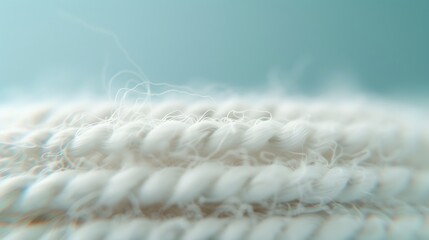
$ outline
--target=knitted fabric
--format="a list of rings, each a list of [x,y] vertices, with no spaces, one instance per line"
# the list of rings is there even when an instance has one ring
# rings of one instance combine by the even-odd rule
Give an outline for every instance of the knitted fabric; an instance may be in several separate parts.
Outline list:
[[[225,101],[216,103],[167,101],[142,105],[129,104],[97,103],[64,105],[2,106],[0,112],[0,236],[5,239],[233,239],[429,239],[429,160],[429,128],[427,122],[427,111],[377,102],[350,102],[310,101],[289,99],[274,102]]]

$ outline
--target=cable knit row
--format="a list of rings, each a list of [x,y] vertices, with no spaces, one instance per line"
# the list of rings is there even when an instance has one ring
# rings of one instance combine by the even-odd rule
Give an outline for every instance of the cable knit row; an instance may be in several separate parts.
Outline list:
[[[372,101],[349,102],[327,101],[322,100],[312,101],[290,99],[285,101],[260,102],[239,100],[214,103],[204,102],[189,102],[171,101],[138,105],[130,103],[115,104],[111,103],[86,103],[69,105],[63,104],[59,106],[52,105],[26,106],[1,106],[1,112],[6,114],[0,114],[0,123],[17,127],[42,127],[71,126],[78,127],[85,125],[97,123],[107,120],[118,120],[131,121],[137,119],[170,119],[181,118],[202,119],[206,118],[219,119],[259,119],[263,120],[272,119],[279,121],[288,121],[306,118],[320,122],[333,120],[343,123],[349,123],[364,120],[375,121],[407,120],[409,115],[414,113],[410,110],[395,106]]]
[[[385,126],[366,123],[347,125],[332,123],[316,123],[300,120],[283,123],[272,120],[267,121],[234,122],[204,121],[190,123],[179,121],[167,121],[152,124],[140,121],[125,123],[119,126],[105,123],[83,128],[47,129],[8,131],[0,132],[0,159],[8,159],[10,164],[15,164],[19,161],[38,160],[42,157],[59,156],[75,163],[83,158],[87,161],[93,156],[130,156],[135,159],[139,159],[143,157],[155,157],[159,159],[189,160],[193,158],[218,158],[229,153],[240,153],[244,156],[259,158],[261,153],[271,153],[280,158],[296,158],[305,156],[328,161],[383,162],[406,162],[410,165],[428,165],[426,158],[429,147],[429,137],[409,126]]]
[[[194,240],[207,240],[211,239],[230,240],[246,239],[251,240],[276,240],[280,239],[301,240],[311,239],[320,240],[349,240],[353,239],[360,240],[374,239],[423,240],[429,238],[429,217],[425,215],[401,215],[390,218],[385,216],[375,215],[362,216],[344,215],[333,215],[324,217],[319,215],[305,215],[293,218],[283,217],[272,217],[261,220],[249,219],[218,219],[208,218],[197,221],[189,221],[183,218],[176,218],[163,221],[157,221],[142,219],[135,219],[123,221],[113,220],[102,220],[90,222],[82,225],[60,225],[41,223],[33,225],[13,227],[9,228],[12,232],[4,234],[4,240],[38,239],[43,240],[71,239],[82,240],[122,240],[143,239],[156,240],[160,239],[167,240],[179,239]]]
[[[424,112],[404,108],[396,104],[341,102],[280,101],[260,103],[245,101],[210,103],[204,102],[182,102],[171,101],[144,105],[126,103],[36,107],[28,105],[26,109],[0,106],[0,239],[152,239],[429,239],[429,218],[425,211],[429,204],[429,128],[425,120],[428,115]]]
[[[193,202],[201,204],[210,203],[234,202],[263,204],[268,201],[279,203],[285,203],[297,200],[305,204],[325,204],[330,202],[347,203],[368,201],[394,203],[395,201],[420,204],[427,204],[429,199],[429,171],[419,171],[401,167],[367,168],[345,167],[337,167],[329,168],[312,164],[294,169],[281,165],[273,165],[261,167],[240,166],[236,167],[228,167],[212,164],[203,164],[191,169],[172,167],[156,170],[135,167],[117,172],[102,170],[86,172],[70,171],[57,172],[45,177],[38,177],[30,175],[20,175],[0,180],[0,215],[8,213],[16,213],[23,214],[48,212],[54,210],[67,210],[79,202],[89,209],[117,209],[125,201],[129,202],[131,196],[137,197],[140,207],[162,204],[167,206],[188,204]]]

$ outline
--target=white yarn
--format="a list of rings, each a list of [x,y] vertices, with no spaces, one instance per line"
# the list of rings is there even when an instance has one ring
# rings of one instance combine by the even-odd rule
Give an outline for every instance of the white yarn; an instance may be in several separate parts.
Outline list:
[[[98,220],[79,226],[41,223],[27,226],[11,227],[8,234],[4,236],[5,240],[29,239],[52,240],[61,239],[92,240],[104,240],[161,239],[181,239],[192,240],[205,239],[238,240],[242,239],[257,240],[261,239],[270,240],[282,239],[301,240],[309,239],[326,240],[334,239],[343,240],[353,239],[360,240],[374,239],[423,240],[429,238],[429,232],[428,215],[416,215],[412,216],[402,215],[390,217],[372,214],[364,217],[349,215],[336,215],[324,217],[317,215],[305,215],[293,218],[283,217],[271,217],[261,220],[244,218],[232,219],[221,219],[207,218],[197,221],[189,221],[183,218],[176,218],[163,221],[156,221],[144,219],[120,220]]]
[[[151,120],[187,120],[196,121],[213,119],[232,120],[275,120],[283,123],[303,119],[320,123],[333,121],[342,124],[348,124],[365,120],[371,123],[400,123],[404,121],[416,120],[416,116],[422,119],[428,116],[426,112],[422,114],[418,111],[391,104],[385,104],[373,101],[352,102],[348,101],[302,101],[294,99],[278,100],[272,102],[248,101],[240,100],[229,102],[210,103],[204,102],[180,102],[173,100],[162,103],[155,103],[143,105],[100,103],[65,104],[55,105],[0,106],[0,111],[5,114],[0,115],[1,129],[15,128],[74,127],[96,124],[108,120],[131,122],[138,119]]]
[[[239,100],[219,103],[196,103],[169,101],[150,105],[112,104],[95,104],[76,106],[0,107],[0,223],[0,237],[7,239],[286,239],[429,239],[427,209],[429,202],[429,127],[425,121],[427,112],[412,111],[403,107],[377,103],[285,101],[254,103]]]
[[[39,213],[57,210],[67,210],[76,202],[81,202],[86,199],[91,199],[92,209],[116,209],[130,196],[136,196],[142,207],[157,204],[170,205],[181,205],[196,202],[201,204],[208,203],[236,202],[254,204],[268,204],[268,200],[278,203],[286,203],[297,200],[304,204],[319,204],[333,202],[340,203],[363,202],[392,203],[396,201],[417,204],[427,204],[429,199],[429,171],[419,171],[403,167],[368,168],[340,167],[329,168],[315,165],[302,166],[297,169],[292,169],[282,165],[275,165],[256,167],[245,166],[231,167],[209,164],[204,164],[191,169],[172,167],[155,170],[151,170],[144,168],[132,168],[116,172],[102,170],[85,172],[73,171],[64,171],[41,177],[26,175],[21,175],[5,179],[0,182],[0,215],[12,212],[23,214]]]
[[[174,160],[184,160],[188,161],[193,158],[220,158],[226,154],[244,152],[248,158],[241,159],[248,161],[250,157],[258,161],[261,153],[271,153],[280,157],[297,158],[312,156],[312,160],[323,159],[327,161],[350,162],[358,163],[363,161],[375,163],[386,162],[402,162],[406,161],[408,165],[429,166],[426,157],[429,152],[429,143],[425,140],[426,135],[414,131],[415,126],[411,124],[387,128],[377,124],[371,124],[365,121],[358,124],[343,125],[335,123],[314,123],[302,120],[296,120],[285,123],[271,120],[257,122],[253,121],[241,121],[223,122],[211,120],[191,123],[176,121],[168,121],[152,124],[142,121],[126,122],[122,124],[101,123],[80,129],[73,127],[45,129],[36,129],[5,131],[0,132],[0,154],[12,163],[37,159],[41,156],[48,158],[56,157],[60,154],[67,158],[70,164],[78,164],[84,157],[86,162],[95,156],[100,160],[105,156],[129,157],[139,162],[143,157],[169,161]],[[116,164],[121,162],[117,159]],[[234,157],[240,159],[238,155]]]

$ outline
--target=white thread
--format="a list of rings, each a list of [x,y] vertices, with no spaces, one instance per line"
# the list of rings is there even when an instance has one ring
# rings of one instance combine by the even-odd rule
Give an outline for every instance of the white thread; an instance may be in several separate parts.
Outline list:
[[[58,239],[66,237],[72,239],[280,239],[429,239],[428,216],[422,215],[429,202],[429,174],[428,170],[429,129],[424,121],[428,114],[417,115],[407,108],[379,103],[342,103],[301,101],[253,103],[238,100],[218,103],[195,103],[171,101],[138,106],[124,103],[117,105],[110,104],[71,106],[43,106],[39,108],[0,108],[0,221],[10,223],[0,229],[0,236],[9,239]],[[131,217],[145,216],[155,220],[144,219],[126,220]],[[24,222],[33,220],[37,223],[26,226]],[[200,221],[191,221],[182,217],[187,216]],[[383,216],[382,211],[392,217]]]
[[[313,160],[323,157],[328,161],[350,162],[354,160],[356,164],[363,161],[372,162],[402,162],[406,160],[408,164],[428,166],[425,156],[429,153],[425,147],[424,134],[405,134],[401,131],[386,131],[381,127],[365,124],[345,126],[337,125],[334,130],[325,124],[311,123],[307,121],[297,120],[284,124],[275,121],[222,123],[217,121],[208,121],[196,122],[191,124],[177,121],[169,121],[158,124],[149,124],[142,122],[130,122],[118,127],[110,124],[99,124],[86,129],[69,128],[54,130],[37,129],[39,130],[6,132],[0,133],[0,154],[12,164],[15,159],[33,159],[44,156],[61,154],[76,166],[83,156],[87,164],[93,155],[100,160],[100,155],[105,156],[117,155],[122,157],[126,154],[135,159],[143,157],[155,157],[159,159],[189,159],[193,157],[219,157],[228,152],[244,151],[250,157],[266,152],[288,157],[310,156],[314,154]],[[390,142],[379,142],[378,138],[382,139],[389,138]],[[336,148],[339,152],[333,152]],[[11,166],[7,167],[12,170]]]
[[[308,118],[320,122],[334,120],[341,123],[350,123],[363,118],[373,122],[377,122],[408,119],[407,115],[414,114],[418,111],[412,111],[409,106],[406,107],[378,102],[373,100],[356,102],[346,101],[328,101],[321,99],[315,100],[279,99],[271,102],[255,101],[236,100],[216,103],[202,102],[198,101],[194,102],[167,101],[162,103],[153,103],[145,105],[101,103],[91,103],[53,105],[17,106],[1,106],[1,112],[8,113],[0,115],[0,122],[6,125],[20,126],[55,127],[60,125],[77,126],[97,123],[116,116],[126,121],[140,117],[150,116],[151,119],[163,119],[167,116],[172,117],[183,115],[189,116],[199,119],[203,117],[216,119],[227,118],[236,119],[240,118],[251,119],[272,118],[278,121],[288,121],[296,119]]]
[[[157,221],[141,219],[136,219],[124,221],[118,220],[109,220],[95,221],[79,226],[65,226],[43,223],[31,226],[12,227],[12,231],[2,238],[6,240],[27,239],[68,239],[91,240],[97,239],[116,240],[147,239],[219,239],[223,240],[258,239],[292,239],[296,240],[305,239],[312,239],[325,240],[336,239],[340,240],[353,239],[363,240],[368,239],[399,239],[403,240],[419,239],[423,240],[429,237],[428,215],[399,215],[391,217],[385,217],[373,214],[363,217],[348,215],[333,215],[325,217],[317,215],[305,215],[293,218],[281,217],[272,217],[261,220],[251,219],[220,219],[208,218],[193,222],[182,218],[171,219],[163,221]]]
[[[210,164],[204,164],[191,169],[186,169],[173,167],[160,170],[152,170],[141,168],[133,168],[117,172],[113,172],[104,170],[87,172],[69,171],[58,172],[39,179],[33,176],[21,176],[11,177],[1,181],[0,186],[0,200],[1,212],[18,212],[23,214],[35,212],[54,210],[66,210],[76,202],[91,196],[93,206],[106,207],[113,209],[118,208],[120,203],[126,200],[132,195],[137,196],[142,206],[148,206],[159,203],[166,205],[186,204],[197,201],[203,204],[209,202],[217,203],[232,200],[239,200],[243,203],[262,203],[270,200],[281,203],[298,200],[302,203],[315,204],[334,202],[344,203],[359,202],[379,202],[425,204],[429,201],[429,188],[421,189],[429,184],[429,171],[418,171],[402,167],[367,168],[341,167],[328,168],[316,165],[308,166],[301,166],[297,171],[281,165],[274,165],[262,167],[227,167]]]

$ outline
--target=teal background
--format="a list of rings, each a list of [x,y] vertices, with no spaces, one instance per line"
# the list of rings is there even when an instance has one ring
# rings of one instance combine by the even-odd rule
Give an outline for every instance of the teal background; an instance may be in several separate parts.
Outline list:
[[[353,89],[383,95],[426,96],[429,92],[429,1],[376,1],[372,0],[352,1],[341,0],[321,1],[235,1],[227,0],[205,1],[103,1],[99,0],[51,1],[0,1],[0,99],[13,99],[20,96],[51,96],[70,97],[83,92],[102,95],[107,94],[106,80],[117,72],[127,69],[135,70],[111,35],[101,33],[101,29],[112,32],[152,82],[165,82],[197,89],[206,86],[221,86],[225,89],[234,89],[238,91],[270,91],[273,87],[288,92],[312,95],[332,90]],[[113,83],[118,88],[133,80],[131,76],[123,76]],[[100,29],[97,30],[84,25],[83,21]]]

